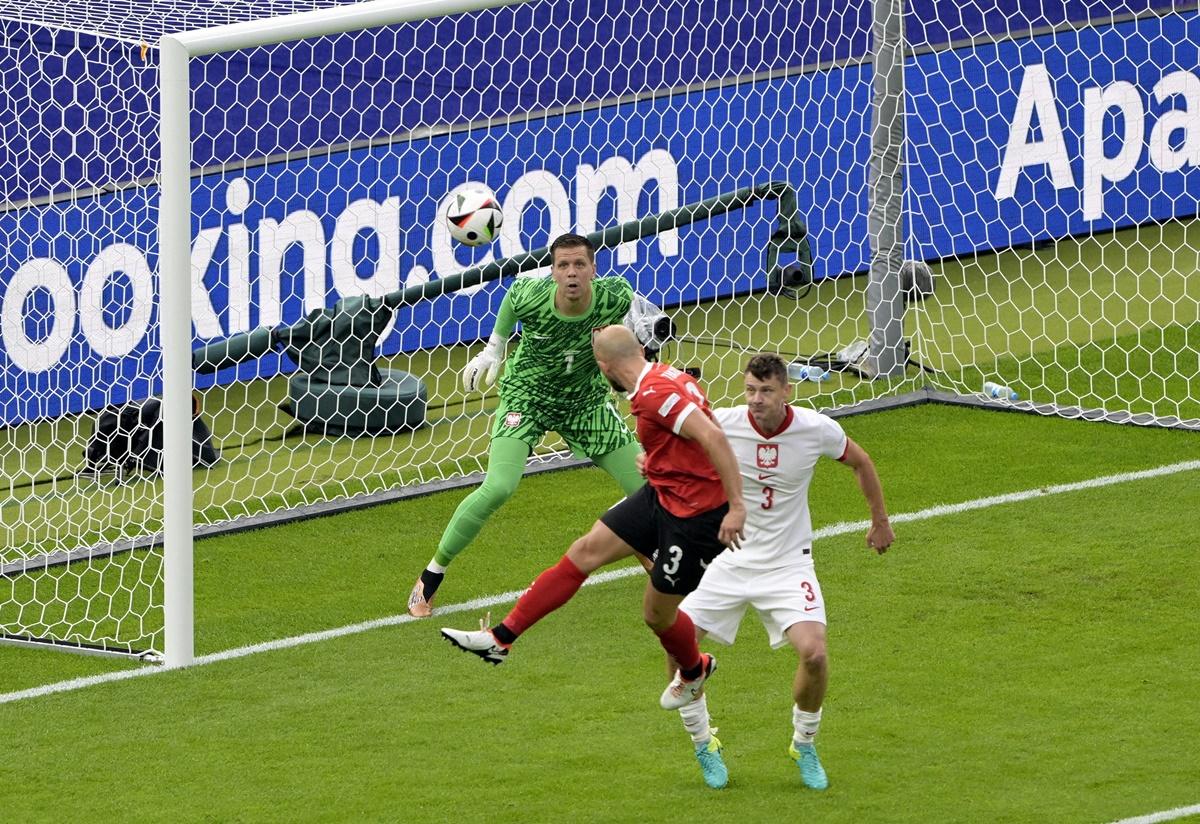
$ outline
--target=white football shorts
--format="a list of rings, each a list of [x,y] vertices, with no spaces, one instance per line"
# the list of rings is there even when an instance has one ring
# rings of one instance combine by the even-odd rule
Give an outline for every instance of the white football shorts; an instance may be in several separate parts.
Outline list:
[[[767,631],[771,648],[778,648],[789,644],[784,634],[787,628],[799,622],[826,623],[825,606],[813,563],[792,565],[773,569],[746,569],[723,563],[728,554],[718,557],[706,570],[697,589],[686,596],[679,608],[692,618],[695,624],[718,642],[729,645],[734,642],[741,621],[748,606],[755,608]]]

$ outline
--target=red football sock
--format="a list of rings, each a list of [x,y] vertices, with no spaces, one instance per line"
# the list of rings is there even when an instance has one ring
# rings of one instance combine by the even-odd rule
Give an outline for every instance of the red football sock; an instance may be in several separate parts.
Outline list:
[[[543,571],[533,583],[518,599],[515,605],[494,633],[498,639],[509,644],[535,623],[570,600],[587,578],[587,574],[581,571],[565,554],[556,565]]]
[[[676,620],[672,626],[665,630],[656,632],[663,647],[676,661],[681,671],[695,671],[701,664],[701,655],[696,638],[694,623],[684,611],[678,611]]]

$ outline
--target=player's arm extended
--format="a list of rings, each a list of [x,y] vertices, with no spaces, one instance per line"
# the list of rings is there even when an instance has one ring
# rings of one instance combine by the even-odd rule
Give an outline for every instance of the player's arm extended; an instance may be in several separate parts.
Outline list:
[[[494,383],[502,363],[507,353],[507,345],[516,324],[516,313],[513,307],[510,289],[502,300],[494,329],[483,352],[471,359],[462,373],[464,389],[469,392],[479,389],[484,389]]]
[[[866,537],[867,545],[881,555],[894,541],[894,534],[888,519],[881,482],[875,467],[868,453],[852,439],[847,438],[846,452],[840,460],[853,469],[860,489],[869,506],[871,513],[871,524]]]
[[[736,457],[722,429],[697,408],[696,412],[687,416],[680,427],[680,435],[696,442],[701,446],[717,471],[722,482],[729,504],[729,509],[720,526],[719,537],[722,543],[733,549],[737,549],[744,534],[744,527],[746,516],[741,476]]]

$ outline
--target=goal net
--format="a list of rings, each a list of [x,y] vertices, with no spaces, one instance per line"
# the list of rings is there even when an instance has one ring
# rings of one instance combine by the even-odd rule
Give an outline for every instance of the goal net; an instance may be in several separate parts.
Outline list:
[[[537,0],[524,4],[197,56],[190,61],[190,274],[170,286],[188,291],[195,362],[193,519],[199,533],[358,505],[475,479],[484,468],[496,392],[463,393],[459,373],[487,335],[511,277],[545,273],[537,253],[559,233],[640,227],[605,239],[596,260],[600,275],[622,277],[673,318],[677,331],[661,356],[699,371],[714,403],[737,403],[746,353],[772,349],[823,377],[797,383],[797,402],[842,411],[924,399],[995,403],[1048,413],[1200,428],[1200,237],[1194,220],[1200,188],[1200,86],[1196,5],[1157,0],[1070,3],[1051,12],[1038,3],[848,3]],[[86,3],[82,9],[0,1],[4,105],[0,229],[0,461],[0,634],[132,653],[163,647],[161,420],[162,367],[159,244],[158,42],[162,35],[352,3]],[[505,217],[497,242],[474,249],[452,242],[444,215],[454,194],[480,184],[496,192]],[[564,442],[550,434],[530,460],[531,469],[570,461]],[[899,350],[898,368],[878,369],[881,345]],[[433,295],[465,270],[475,285]],[[433,547],[416,547],[409,561],[416,571]]]

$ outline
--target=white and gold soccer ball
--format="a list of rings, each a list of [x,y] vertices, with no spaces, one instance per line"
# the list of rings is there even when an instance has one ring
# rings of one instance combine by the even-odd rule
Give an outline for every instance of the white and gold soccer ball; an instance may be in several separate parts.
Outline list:
[[[503,214],[500,205],[492,191],[483,187],[474,187],[461,190],[452,195],[447,212],[447,220],[450,233],[455,240],[469,246],[478,246],[493,242],[503,221]]]

